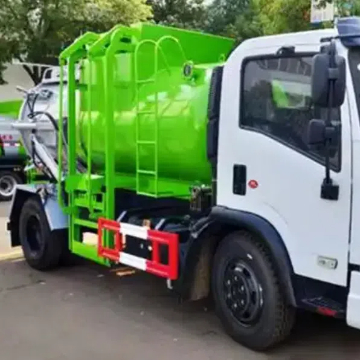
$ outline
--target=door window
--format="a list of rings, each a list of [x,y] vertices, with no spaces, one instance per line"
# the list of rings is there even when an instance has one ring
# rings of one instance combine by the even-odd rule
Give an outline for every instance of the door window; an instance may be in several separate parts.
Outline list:
[[[326,118],[327,109],[316,108],[312,103],[311,94],[311,84],[312,56],[306,54],[305,56],[254,58],[245,60],[243,67],[243,81],[241,97],[240,126],[248,130],[257,131],[286,145],[321,163],[325,162],[325,153],[323,147],[316,148],[307,146],[307,132],[309,121],[315,118]],[[340,153],[341,145],[339,148],[331,154],[331,166],[335,171],[340,171]],[[340,121],[340,108],[332,111],[332,121],[335,123]]]

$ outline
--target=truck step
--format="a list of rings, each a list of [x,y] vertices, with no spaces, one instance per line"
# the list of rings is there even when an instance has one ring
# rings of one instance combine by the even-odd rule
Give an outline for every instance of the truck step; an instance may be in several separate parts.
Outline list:
[[[77,196],[74,198],[74,202],[75,206],[82,208],[89,208],[89,200],[87,196],[86,195],[82,197]],[[93,201],[92,204],[94,210],[100,211],[104,211],[104,203],[102,202],[97,202]]]
[[[320,297],[312,298],[302,300],[304,307],[310,310],[326,316],[338,318],[345,318],[345,306],[339,302],[333,300],[329,298],[324,297]]]
[[[90,185],[92,190],[92,194],[102,193],[102,188],[104,184],[104,176],[93,174],[92,173],[90,177],[86,174],[77,174],[75,175],[67,176],[65,186],[66,184],[66,190],[70,192],[71,191],[81,191],[88,192]]]

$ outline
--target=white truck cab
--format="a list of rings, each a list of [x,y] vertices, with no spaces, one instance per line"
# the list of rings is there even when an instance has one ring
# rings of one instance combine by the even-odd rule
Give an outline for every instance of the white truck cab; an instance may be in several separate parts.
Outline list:
[[[252,232],[259,233],[262,238],[266,238],[280,273],[280,281],[286,290],[286,282],[291,282],[293,291],[290,296],[297,307],[311,308],[322,314],[345,318],[350,326],[360,328],[360,218],[360,21],[356,18],[339,19],[335,28],[250,39],[242,43],[231,55],[221,71],[218,129],[217,178],[217,206],[223,209],[217,214],[233,224],[248,214],[254,216]],[[231,335],[251,347],[260,348],[260,339],[246,341],[246,335],[235,331],[232,320],[228,317],[225,324]],[[313,57],[317,54],[329,52],[330,47],[334,53],[334,68],[327,64],[330,58],[327,54],[321,63]],[[330,82],[337,83],[331,95],[330,86],[323,85]],[[226,317],[222,305],[218,302],[218,310]],[[341,58],[341,67],[336,65]]]
[[[359,118],[351,72],[347,66],[347,87],[345,103],[334,113],[336,121],[341,121],[341,142],[331,158],[331,177],[339,187],[339,197],[333,201],[321,198],[321,187],[325,174],[325,158],[323,149],[318,150],[309,149],[306,139],[310,120],[314,119],[313,108],[309,106],[311,99],[311,81],[313,56],[320,51],[321,39],[336,36],[335,30],[323,30],[248,40],[238,47],[224,67],[223,73],[219,135],[219,144],[217,200],[218,205],[257,214],[271,223],[285,241],[296,274],[346,287],[348,279],[349,250],[354,246],[352,239],[360,238],[356,233],[356,221],[351,221],[358,211],[352,197],[356,195],[356,164],[360,163],[360,151],[358,162],[355,149],[360,138]],[[234,166],[244,166],[246,170],[246,180],[252,184],[243,195],[233,191]],[[286,103],[276,103],[274,81],[282,85],[285,94],[290,100]],[[348,59],[352,50],[347,48],[338,40],[335,45],[340,56]],[[349,258],[360,264],[359,254]],[[353,75],[360,81],[360,72]],[[331,264],[320,259],[332,259]],[[291,50],[283,47],[287,45],[292,46]]]

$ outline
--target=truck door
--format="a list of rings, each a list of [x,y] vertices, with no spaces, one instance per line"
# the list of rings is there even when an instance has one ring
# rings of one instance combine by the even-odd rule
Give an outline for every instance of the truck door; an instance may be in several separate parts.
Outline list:
[[[288,251],[296,274],[340,285],[346,285],[348,261],[348,249],[351,197],[351,147],[349,107],[347,98],[342,108],[333,111],[333,120],[342,122],[341,145],[331,156],[331,176],[340,189],[339,199],[335,201],[321,199],[320,188],[325,176],[324,155],[323,149],[313,149],[308,146],[306,140],[307,126],[310,120],[318,116],[326,109],[315,109],[311,103],[311,83],[312,57],[319,49],[319,45],[296,46],[296,54],[277,55],[279,47],[255,49],[248,45],[241,45],[231,56],[224,68],[222,90],[219,140],[217,204],[241,211],[257,214],[272,224],[280,234]],[[236,177],[236,170],[239,166],[246,170],[246,177],[240,178]],[[332,259],[331,266],[323,259]],[[235,184],[240,181],[244,184]]]

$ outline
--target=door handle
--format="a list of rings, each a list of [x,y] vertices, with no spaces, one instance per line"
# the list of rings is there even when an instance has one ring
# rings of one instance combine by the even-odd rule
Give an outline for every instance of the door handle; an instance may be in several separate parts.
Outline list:
[[[243,165],[235,164],[233,168],[233,193],[237,195],[245,196],[246,194],[247,174],[247,169],[245,165]]]

